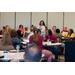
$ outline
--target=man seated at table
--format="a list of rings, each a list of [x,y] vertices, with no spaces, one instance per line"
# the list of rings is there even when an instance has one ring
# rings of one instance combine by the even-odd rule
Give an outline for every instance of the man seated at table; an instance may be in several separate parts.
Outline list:
[[[67,26],[66,28],[65,26],[64,30],[61,31],[62,36],[64,36],[68,34]]]
[[[61,33],[66,32],[68,32],[67,27],[64,27],[64,30],[61,31]]]
[[[56,33],[56,26],[53,26],[52,28],[52,32],[53,34]]]
[[[30,30],[27,28],[29,27],[25,27],[24,36],[22,37],[28,37],[29,33],[30,35]]]
[[[32,45],[28,47],[25,51],[24,58],[25,62],[40,62],[41,60],[42,52],[40,48],[41,47],[39,47],[36,45]],[[11,62],[18,62],[20,60],[16,59],[12,59]]]

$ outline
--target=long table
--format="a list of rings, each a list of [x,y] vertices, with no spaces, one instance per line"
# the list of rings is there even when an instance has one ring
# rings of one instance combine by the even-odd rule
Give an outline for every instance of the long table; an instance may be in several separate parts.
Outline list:
[[[4,58],[4,53],[4,51],[0,51],[0,58],[2,55],[3,57],[1,58],[0,59],[0,62],[9,62],[12,58],[17,59],[19,59],[20,62],[24,62],[23,54],[24,56],[25,52],[18,52],[17,54],[16,50],[12,50],[10,53],[8,50],[7,58]],[[44,57],[44,54],[42,54],[42,57]],[[14,51],[14,52],[13,53],[13,51]]]

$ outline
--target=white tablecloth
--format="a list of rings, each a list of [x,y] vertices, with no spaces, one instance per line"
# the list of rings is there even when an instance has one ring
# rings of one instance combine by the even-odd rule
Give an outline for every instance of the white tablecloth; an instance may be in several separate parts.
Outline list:
[[[3,35],[0,35],[0,37],[3,37]]]
[[[8,58],[1,58],[0,60],[4,60],[5,59],[9,60],[13,58],[15,59],[19,58],[17,59],[24,59],[23,56],[25,53],[25,52],[12,53],[8,52],[7,57]],[[4,51],[0,51],[0,56],[4,56]],[[44,57],[44,54],[42,54],[42,57]]]
[[[43,45],[54,46],[58,46],[63,44],[61,43],[54,43],[48,44],[48,42],[43,42]]]

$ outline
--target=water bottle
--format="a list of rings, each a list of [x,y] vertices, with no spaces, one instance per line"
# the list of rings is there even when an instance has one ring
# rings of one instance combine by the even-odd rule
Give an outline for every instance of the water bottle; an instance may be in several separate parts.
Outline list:
[[[49,46],[49,38],[47,41],[47,42]]]
[[[4,54],[4,58],[7,58],[7,51],[5,51]]]

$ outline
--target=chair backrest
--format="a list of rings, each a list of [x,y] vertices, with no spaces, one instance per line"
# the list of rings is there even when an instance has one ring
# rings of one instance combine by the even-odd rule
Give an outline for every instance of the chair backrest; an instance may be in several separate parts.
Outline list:
[[[60,43],[60,37],[57,37],[57,42]]]
[[[65,42],[65,61],[68,62],[75,62],[75,42]]]
[[[34,43],[27,43],[27,47],[28,47],[32,45],[38,45]]]
[[[21,30],[17,30],[17,33],[20,38],[21,36]]]
[[[29,37],[27,36],[31,33],[25,33],[25,37]]]

